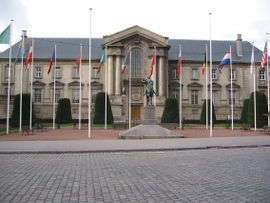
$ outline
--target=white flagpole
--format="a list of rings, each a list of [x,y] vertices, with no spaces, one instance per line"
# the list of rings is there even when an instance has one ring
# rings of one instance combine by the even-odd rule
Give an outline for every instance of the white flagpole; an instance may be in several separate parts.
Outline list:
[[[21,85],[20,92],[20,112],[19,127],[19,131],[22,132],[22,101],[23,85],[23,76],[24,62],[24,58],[23,60],[24,54],[24,42],[25,32],[23,29],[22,34],[22,48],[21,61],[21,65],[20,80],[20,87]]]
[[[253,73],[253,82],[254,96],[253,94],[254,98],[253,96],[254,100],[254,129],[256,132],[257,126],[256,117],[257,119],[256,112],[256,71],[255,67],[254,52],[254,41],[253,43],[251,57],[251,67],[250,72],[251,70],[251,76]]]
[[[32,112],[33,108],[32,103],[32,94],[33,84],[32,86],[33,82],[33,76],[34,60],[34,39],[32,39],[32,61],[30,69],[30,118],[29,127],[31,131],[32,129]]]
[[[92,12],[92,8],[90,8],[90,22],[89,39],[89,69],[88,67],[89,71],[89,79],[88,77],[89,84],[88,101],[88,138],[91,138],[91,104],[92,100],[91,95],[91,80],[92,74],[91,70],[92,72],[91,63],[91,45],[92,47],[91,42],[91,22]]]
[[[55,76],[55,72],[57,59],[56,44],[55,45],[55,61],[54,65],[53,78],[53,85],[54,83],[53,90],[53,131],[55,128],[55,94],[56,86],[55,82],[56,84]]]
[[[233,93],[232,76],[233,76],[232,73],[233,73],[232,68],[232,58],[231,45],[230,47],[230,74],[231,78],[230,76],[231,90],[231,124],[232,124],[231,128],[233,131],[234,127],[234,111],[233,100],[234,102],[233,97],[234,96]]]
[[[179,103],[180,106],[179,111],[180,115],[179,116],[179,126],[181,130],[182,128],[182,69],[181,71],[182,67],[182,58],[181,47],[181,43],[179,46],[180,58],[181,56],[180,65],[179,63],[181,70],[180,68],[179,79]]]
[[[270,97],[269,93],[270,95],[269,84],[269,80],[270,82],[269,77],[269,71],[268,56],[268,33],[266,33],[267,43],[266,41],[267,45],[266,44],[267,48],[266,46],[267,52],[267,94],[268,108],[268,113],[270,110],[270,100],[269,95]],[[268,115],[268,126],[270,126],[270,118]]]
[[[157,60],[156,46],[154,47],[155,51],[155,59],[154,70],[155,76],[154,74],[155,79],[154,86],[154,90],[157,94],[157,88],[156,90],[157,84],[156,86],[157,80],[157,71],[156,66],[157,68],[156,63],[157,65],[157,61],[156,58]],[[155,93],[154,98],[154,105],[156,108],[156,100],[157,96]]]
[[[212,45],[211,26],[212,26],[211,23],[212,23],[211,21],[211,17],[212,13],[209,13],[210,19],[210,137],[212,137],[213,120],[212,111],[213,111],[212,106],[213,106],[212,103],[212,95],[213,97],[212,92]]]
[[[82,76],[81,71],[82,73],[81,69],[82,53],[82,44],[80,44],[80,54],[79,52],[80,56],[79,73],[80,80],[79,84],[80,82],[79,87],[79,130],[81,130],[81,107],[82,101],[81,86],[81,78]]]
[[[204,62],[206,62],[205,67],[206,71],[205,69],[206,78],[205,82],[206,88],[206,129],[208,129],[208,56],[207,43],[205,47],[206,61]]]
[[[128,98],[129,104],[129,130],[131,127],[131,67],[132,69],[131,62],[131,48],[130,50],[130,60],[129,75],[129,100]]]
[[[7,125],[6,130],[6,134],[9,134],[9,122],[10,106],[10,95],[11,87],[10,89],[11,77],[11,63],[12,47],[12,42],[13,26],[13,20],[11,20],[10,29],[9,47],[9,61],[8,78],[8,84],[7,101],[7,114],[6,127]],[[15,67],[14,68],[15,70]]]
[[[108,72],[107,67],[108,69],[108,63],[107,50],[107,46],[106,44],[105,53],[106,61],[105,76],[105,90],[106,88],[105,93],[105,130],[107,130],[107,98],[108,84],[108,80],[107,82],[108,78]]]

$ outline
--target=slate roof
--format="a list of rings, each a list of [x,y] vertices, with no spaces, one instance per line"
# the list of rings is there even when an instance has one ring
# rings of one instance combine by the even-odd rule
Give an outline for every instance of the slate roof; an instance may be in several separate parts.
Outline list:
[[[89,38],[33,38],[35,46],[34,49],[34,57],[37,59],[47,59],[49,60],[53,52],[54,46],[57,43],[57,59],[69,60],[76,60],[80,47],[81,42],[83,46],[83,59],[88,59],[88,48]],[[208,44],[208,53],[209,51],[209,40],[197,40],[175,39],[169,39],[168,42],[170,46],[169,53],[169,60],[177,60],[179,52],[179,45],[181,44],[183,62],[188,61],[200,62],[204,60],[205,45]],[[239,57],[236,53],[236,41],[222,41],[212,40],[212,58],[213,62],[219,62],[223,57],[231,45],[232,49],[232,56],[233,62],[246,63],[250,63],[252,44],[247,41],[242,41],[243,51],[243,56]],[[102,45],[105,41],[101,38],[92,38],[92,59],[99,60],[102,54]],[[262,51],[255,47],[255,61],[260,62],[262,54]],[[12,46],[12,58],[16,57],[18,48],[20,43],[18,42]],[[9,54],[9,48],[0,54],[0,59],[7,59]],[[26,41],[26,47],[29,47],[29,43],[32,38],[28,38]]]

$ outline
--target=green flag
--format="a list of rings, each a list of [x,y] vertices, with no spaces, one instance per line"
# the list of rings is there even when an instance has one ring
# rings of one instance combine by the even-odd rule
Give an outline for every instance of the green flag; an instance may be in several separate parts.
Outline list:
[[[9,25],[0,35],[0,44],[9,44],[10,40],[10,29],[11,25]]]

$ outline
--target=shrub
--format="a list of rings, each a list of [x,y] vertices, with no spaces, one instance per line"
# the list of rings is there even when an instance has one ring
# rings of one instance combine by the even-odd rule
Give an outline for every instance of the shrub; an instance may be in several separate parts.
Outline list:
[[[179,123],[179,109],[178,102],[176,98],[167,98],[165,102],[165,104],[161,121],[161,123]]]
[[[257,108],[256,109],[256,113],[257,127],[262,127],[265,125],[267,125],[267,117],[263,114],[267,114],[267,100],[265,94],[262,92],[258,92],[257,90],[256,95],[256,104]],[[248,120],[249,124],[254,125],[254,93],[255,92],[251,93],[249,101]]]
[[[29,125],[30,123],[30,94],[28,93],[26,94],[22,94],[22,125]],[[11,118],[11,127],[19,127],[20,119],[20,94],[17,94],[15,97],[13,105],[13,110]],[[34,106],[32,103],[32,124],[34,124],[33,122],[35,119]]]
[[[94,116],[93,123],[96,124],[104,124],[105,122],[105,93],[103,92],[99,92],[96,96],[95,105]],[[107,99],[107,124],[112,124],[113,122],[113,118],[111,106],[109,98],[107,94],[106,93]]]
[[[56,118],[55,122],[59,124],[70,123],[72,122],[71,107],[70,103],[70,99],[66,98],[61,98],[63,99],[59,99],[58,104],[56,116]]]
[[[202,108],[200,118],[200,124],[206,124],[206,100],[205,100],[202,106]],[[214,105],[212,103],[212,117],[213,123],[216,123],[216,117]],[[210,124],[210,100],[208,99],[208,124]]]
[[[243,103],[243,106],[241,114],[241,119],[240,119],[242,123],[248,123],[249,108],[249,99],[245,99]]]

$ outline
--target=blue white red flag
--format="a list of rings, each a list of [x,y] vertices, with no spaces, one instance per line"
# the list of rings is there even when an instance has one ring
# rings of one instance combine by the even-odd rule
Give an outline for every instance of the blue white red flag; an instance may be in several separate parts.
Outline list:
[[[231,57],[231,53],[230,50],[228,50],[222,60],[219,65],[219,71],[221,71],[221,69],[222,69],[224,65],[230,64]]]
[[[52,66],[55,61],[56,57],[55,56],[55,48],[54,51],[50,60],[49,68],[47,73],[48,75],[51,71]]]
[[[130,63],[130,51],[126,56],[124,61],[122,65],[122,66],[121,74],[124,74],[126,70],[127,65],[131,64]]]

